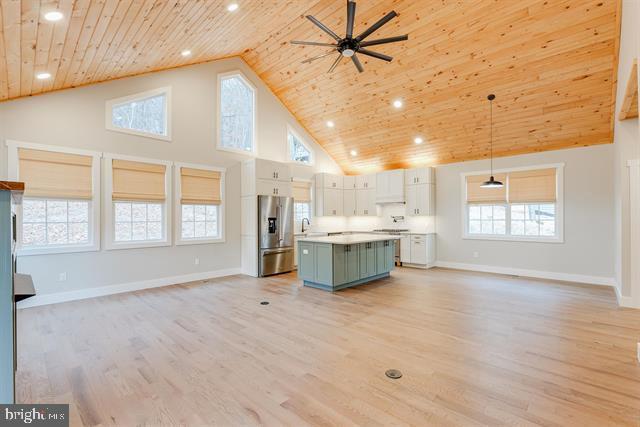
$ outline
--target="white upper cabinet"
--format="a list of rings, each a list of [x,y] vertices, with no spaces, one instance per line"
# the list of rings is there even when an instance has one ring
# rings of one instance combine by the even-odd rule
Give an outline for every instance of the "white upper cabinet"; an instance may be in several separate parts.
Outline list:
[[[431,184],[435,183],[435,172],[434,168],[419,168],[415,169],[411,169],[405,170],[405,185]]]
[[[321,173],[316,175],[316,187],[320,188],[324,188],[343,189],[343,176],[325,173]]]
[[[416,185],[406,185],[406,203],[405,210],[407,216],[431,216],[435,215],[435,184],[420,184]]]
[[[357,216],[377,216],[376,199],[376,188],[370,188],[368,189],[356,189],[356,206]]]
[[[353,216],[357,215],[356,202],[356,190],[352,188],[347,190],[346,187],[343,191],[343,210],[344,216]]]
[[[316,198],[315,202],[316,208],[316,216],[344,216],[343,209],[344,204],[343,195],[343,190],[334,188],[316,188]]]
[[[404,182],[404,170],[395,170],[379,172],[376,176],[376,199],[377,203],[401,203],[405,202],[405,198],[404,191],[405,187]]]
[[[356,179],[356,189],[371,189],[376,188],[376,175],[374,174],[369,174],[367,175],[360,175],[355,177]]]
[[[266,180],[271,180],[287,182],[291,182],[291,172],[288,164],[272,161],[261,159],[255,159],[255,173],[257,179]]]
[[[356,176],[344,176],[343,179],[343,188],[346,190],[351,189],[355,189],[356,187]]]

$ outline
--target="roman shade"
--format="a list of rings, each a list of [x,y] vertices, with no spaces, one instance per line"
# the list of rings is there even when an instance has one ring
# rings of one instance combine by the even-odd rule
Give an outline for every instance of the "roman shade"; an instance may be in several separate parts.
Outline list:
[[[19,179],[25,182],[25,197],[79,199],[92,199],[92,167],[93,157],[89,156],[41,150],[18,148],[19,164]]]
[[[557,197],[556,190],[556,168],[532,170],[513,172],[509,173],[509,181],[508,198],[510,203],[555,202]]]
[[[219,205],[221,202],[221,173],[217,171],[181,167],[180,171],[181,193],[181,204],[187,204]]]
[[[112,192],[112,200],[121,200],[164,201],[166,197],[165,190],[165,178],[166,166],[161,164],[146,163],[126,160],[112,159],[112,173],[113,177]]]
[[[466,193],[467,203],[506,204],[506,186],[499,188],[482,188],[481,184],[490,178],[485,174],[481,175],[466,176]],[[507,174],[494,174],[495,180],[506,183]]]
[[[302,203],[307,202],[311,202],[311,188],[310,183],[306,182],[293,181],[292,184],[292,188],[294,201]]]

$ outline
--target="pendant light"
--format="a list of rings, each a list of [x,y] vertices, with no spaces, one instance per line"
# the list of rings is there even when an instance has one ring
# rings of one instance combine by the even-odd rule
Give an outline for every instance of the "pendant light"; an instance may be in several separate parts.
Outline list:
[[[490,94],[487,98],[490,104],[490,156],[491,168],[490,179],[482,183],[481,186],[483,188],[499,188],[503,187],[503,183],[494,179],[493,172],[493,153],[492,149],[493,139],[493,134],[492,129],[493,131],[492,108],[492,103],[495,98],[495,94]]]

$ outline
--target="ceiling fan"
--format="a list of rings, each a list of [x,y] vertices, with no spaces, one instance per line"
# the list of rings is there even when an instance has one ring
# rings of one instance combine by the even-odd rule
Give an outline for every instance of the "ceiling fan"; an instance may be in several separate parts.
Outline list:
[[[357,55],[358,53],[389,62],[394,58],[365,48],[371,46],[408,40],[408,35],[397,36],[368,41],[364,40],[398,15],[394,10],[390,12],[359,35],[355,37],[353,35],[356,6],[356,2],[351,0],[347,0],[347,8],[346,35],[342,38],[310,14],[305,17],[334,39],[336,43],[330,43],[306,41],[291,41],[291,44],[317,46],[323,46],[335,48],[335,49],[327,53],[302,61],[302,63],[310,63],[316,60],[330,55],[337,51],[338,55],[328,72],[333,72],[344,56],[350,58],[360,73],[365,71]]]

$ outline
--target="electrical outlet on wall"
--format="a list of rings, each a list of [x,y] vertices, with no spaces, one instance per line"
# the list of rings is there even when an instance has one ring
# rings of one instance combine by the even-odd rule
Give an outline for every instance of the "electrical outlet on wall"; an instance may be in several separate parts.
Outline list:
[[[479,258],[479,252],[475,251],[477,252],[473,252],[473,257],[475,258]]]
[[[199,265],[199,258],[195,258],[194,261],[194,265]]]
[[[61,272],[63,273],[59,273],[58,277],[58,281],[61,282],[63,282],[67,280],[67,273],[65,272]]]

